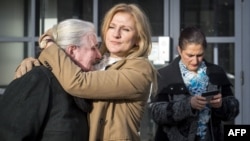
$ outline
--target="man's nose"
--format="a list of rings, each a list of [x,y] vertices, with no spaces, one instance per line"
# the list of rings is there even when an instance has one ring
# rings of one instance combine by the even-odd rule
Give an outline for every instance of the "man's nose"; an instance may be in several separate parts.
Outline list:
[[[96,59],[101,59],[102,57],[101,53],[99,52],[101,51],[97,51]]]

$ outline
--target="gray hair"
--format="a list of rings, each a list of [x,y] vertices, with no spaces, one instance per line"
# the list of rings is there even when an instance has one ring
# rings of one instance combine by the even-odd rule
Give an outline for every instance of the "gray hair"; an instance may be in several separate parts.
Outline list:
[[[82,37],[83,37],[89,33],[95,33],[95,27],[93,23],[87,21],[76,19],[68,19],[66,20],[65,20],[52,27],[53,36],[54,40],[61,48],[66,49],[67,46],[69,45],[73,45],[80,46],[83,44],[82,41]]]

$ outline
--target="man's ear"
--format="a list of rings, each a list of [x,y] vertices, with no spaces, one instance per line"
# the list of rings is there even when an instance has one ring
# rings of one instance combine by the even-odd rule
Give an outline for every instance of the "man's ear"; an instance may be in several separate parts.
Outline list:
[[[75,51],[77,47],[74,45],[69,45],[65,50],[66,53],[71,56],[74,56],[74,51]]]

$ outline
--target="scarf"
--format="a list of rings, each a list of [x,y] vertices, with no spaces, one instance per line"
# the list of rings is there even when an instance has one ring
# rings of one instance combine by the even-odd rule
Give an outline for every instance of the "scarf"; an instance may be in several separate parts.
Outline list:
[[[203,60],[197,71],[197,74],[194,73],[188,70],[186,66],[180,60],[179,64],[182,76],[183,79],[185,84],[189,91],[192,95],[201,95],[202,93],[207,91],[207,87],[208,85],[209,79],[206,73],[206,70],[207,68]],[[201,137],[201,139],[205,139],[205,137],[207,129],[207,124],[210,118],[210,110],[211,110],[208,104],[207,104],[205,108],[199,111],[199,117],[198,122],[197,135]]]

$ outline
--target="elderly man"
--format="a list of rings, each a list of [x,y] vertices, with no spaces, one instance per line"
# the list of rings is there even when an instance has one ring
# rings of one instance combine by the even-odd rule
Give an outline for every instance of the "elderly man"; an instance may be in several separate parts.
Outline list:
[[[88,141],[89,133],[89,129],[87,117],[87,113],[91,111],[91,103],[87,100],[73,97],[65,92],[49,69],[43,66],[35,66],[32,70],[21,77],[12,81],[6,89],[0,101],[0,140],[3,141]],[[50,29],[53,35],[54,40],[67,54],[74,62],[81,67],[83,71],[90,71],[93,67],[94,63],[102,57],[97,47],[98,44],[94,26],[92,23],[75,19],[69,19],[59,23]],[[46,45],[50,43],[50,39],[47,39]]]

